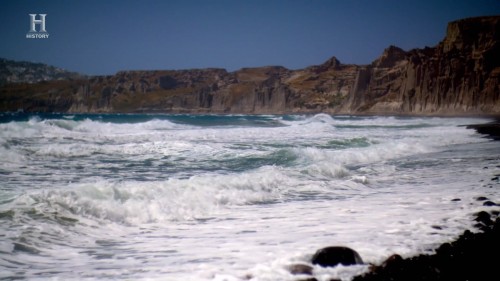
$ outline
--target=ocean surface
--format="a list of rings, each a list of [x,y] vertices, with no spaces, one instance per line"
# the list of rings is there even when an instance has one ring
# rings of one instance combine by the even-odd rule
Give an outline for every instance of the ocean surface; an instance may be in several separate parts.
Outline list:
[[[396,252],[404,256],[431,252],[441,243],[453,240],[466,229],[472,229],[474,212],[487,209],[477,197],[484,196],[493,201],[500,201],[499,183],[490,179],[500,172],[500,143],[487,139],[462,125],[490,122],[486,119],[450,118],[359,117],[319,115],[303,116],[263,115],[87,115],[2,113],[0,119],[0,279],[61,280],[297,280],[287,269],[290,264],[307,262],[317,249],[327,246],[347,246],[357,250],[366,263],[378,263]],[[367,265],[313,269],[319,281],[335,277],[345,280],[366,270]]]

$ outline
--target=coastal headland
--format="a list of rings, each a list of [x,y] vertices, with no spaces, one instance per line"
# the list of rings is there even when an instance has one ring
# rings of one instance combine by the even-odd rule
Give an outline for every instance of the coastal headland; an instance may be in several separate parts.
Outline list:
[[[279,66],[268,66],[253,68],[245,68],[232,72],[217,68],[178,70],[156,70],[122,71],[110,76],[98,76],[58,75],[54,81],[50,75],[42,79],[32,80],[12,71],[18,62],[1,60],[0,68],[0,111],[91,113],[145,113],[273,114],[316,113],[368,115],[500,116],[500,16],[460,19],[449,23],[444,39],[435,46],[406,51],[392,45],[384,50],[381,56],[368,65],[343,64],[334,56],[322,64],[300,69],[292,70]]]

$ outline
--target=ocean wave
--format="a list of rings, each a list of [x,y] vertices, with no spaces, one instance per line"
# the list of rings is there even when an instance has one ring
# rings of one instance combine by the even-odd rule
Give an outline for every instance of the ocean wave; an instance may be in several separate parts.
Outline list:
[[[16,199],[15,204],[37,209],[39,213],[59,213],[76,220],[80,217],[89,218],[123,224],[135,225],[144,223],[201,219],[214,216],[223,211],[225,206],[240,205],[267,204],[280,200],[286,183],[291,181],[276,168],[272,167],[266,167],[254,172],[235,175],[225,175],[195,176],[188,179],[171,179],[160,182],[138,182],[134,181],[118,182],[103,180],[82,184],[72,184],[66,188],[45,190],[26,194]]]
[[[0,123],[0,196],[0,260],[3,271],[0,277],[82,279],[150,279],[239,280],[251,275],[260,280],[294,280],[285,267],[296,262],[306,262],[314,250],[332,243],[353,247],[370,263],[380,262],[394,252],[406,255],[422,252],[450,239],[472,223],[469,215],[484,208],[477,197],[485,196],[497,203],[496,181],[489,180],[498,173],[497,145],[458,125],[472,121],[457,119],[381,117],[333,117],[328,115],[280,116],[219,116],[206,123],[207,116],[161,116],[107,115],[97,116],[77,115],[66,118],[41,114],[37,117]],[[325,279],[340,278],[335,269],[318,268],[314,272]]]

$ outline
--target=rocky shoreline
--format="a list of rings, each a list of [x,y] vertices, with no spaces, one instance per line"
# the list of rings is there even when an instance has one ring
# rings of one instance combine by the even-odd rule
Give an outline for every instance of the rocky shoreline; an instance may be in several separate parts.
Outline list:
[[[497,270],[498,260],[497,254],[500,250],[500,204],[491,201],[484,197],[479,197],[475,200],[482,201],[488,211],[481,211],[475,214],[476,229],[475,233],[469,230],[464,231],[454,242],[442,244],[432,255],[424,254],[408,258],[403,258],[399,255],[395,254],[386,259],[381,265],[370,265],[369,271],[362,275],[356,276],[351,281],[449,281],[497,280],[493,277],[499,275]],[[311,264],[327,267],[332,267],[341,264],[345,266],[351,265],[362,264],[361,258],[356,251],[345,247],[334,246],[321,249],[314,254],[311,260]],[[308,275],[311,277],[296,280],[305,281],[318,281],[314,275],[314,267],[306,264],[293,264],[288,269],[292,274],[301,276]],[[338,279],[331,279],[328,281],[341,281]],[[491,179],[498,182],[498,177]]]
[[[499,259],[496,254],[500,252],[500,202],[495,202],[484,196],[474,198],[484,206],[484,210],[474,214],[475,227],[474,231],[468,230],[464,231],[454,242],[444,243],[437,248],[434,254],[422,254],[412,257],[404,258],[397,254],[392,255],[379,265],[370,265],[368,272],[354,277],[352,281],[452,281],[496,280],[499,275],[497,268]],[[345,266],[363,264],[361,257],[355,250],[340,246],[321,248],[314,254],[310,262],[315,266],[332,267],[341,264]],[[500,119],[490,123],[469,125],[467,129],[473,129],[489,138],[500,141]],[[296,279],[300,281],[318,281],[314,275],[314,267],[307,264],[293,264],[288,269],[291,274],[311,277]],[[495,174],[490,180],[494,184],[487,184],[491,188],[500,182],[500,174]],[[338,279],[332,279],[328,281],[341,281]],[[500,164],[495,167],[500,168]]]
[[[500,250],[500,224],[499,209],[497,208],[491,212],[482,211],[475,215],[476,226],[483,232],[473,233],[467,229],[456,241],[442,244],[433,255],[420,255],[413,257],[404,259],[398,255],[394,255],[390,257],[382,264],[378,266],[372,266],[369,272],[363,275],[355,277],[352,281],[358,281],[399,280],[403,281],[444,280],[452,280],[456,281],[463,280],[495,280],[499,275],[496,266],[498,266],[498,258],[496,255]],[[498,207],[498,204],[492,203],[487,203],[493,205]]]
[[[494,139],[495,140],[500,140],[500,118],[495,121],[490,123],[484,124],[480,124],[468,125],[467,128],[469,129],[473,129],[480,134],[486,135],[490,138]]]

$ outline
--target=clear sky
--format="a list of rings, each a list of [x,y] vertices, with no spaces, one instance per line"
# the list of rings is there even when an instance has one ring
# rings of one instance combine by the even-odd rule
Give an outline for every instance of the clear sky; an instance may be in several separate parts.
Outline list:
[[[225,68],[231,71],[244,67],[280,65],[293,69],[320,64],[335,55],[342,63],[368,64],[379,56],[387,46],[395,45],[406,50],[435,45],[444,38],[447,23],[453,20],[475,16],[500,15],[500,0],[379,0],[204,0],[163,0],[124,0],[116,1],[94,0],[0,0],[0,58],[40,62],[87,74],[112,74],[120,70],[171,69],[183,69],[212,67]],[[29,14],[46,14],[46,30],[50,34],[48,39],[27,39],[26,34],[30,28]]]

